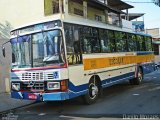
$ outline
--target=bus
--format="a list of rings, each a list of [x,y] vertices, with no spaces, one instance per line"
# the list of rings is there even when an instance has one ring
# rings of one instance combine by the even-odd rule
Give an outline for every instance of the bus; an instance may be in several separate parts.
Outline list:
[[[12,60],[10,80],[11,86],[11,98],[41,101],[62,101],[71,99],[80,96],[82,96],[86,104],[91,104],[95,102],[103,92],[103,88],[128,80],[132,85],[139,85],[143,81],[144,75],[152,72],[155,70],[154,63],[154,54],[152,50],[152,37],[146,34],[128,31],[118,27],[114,27],[101,23],[81,19],[77,18],[77,20],[59,19],[55,18],[51,20],[47,20],[24,26],[17,28],[11,31],[11,35],[10,42],[12,50]],[[3,54],[5,57],[5,49],[3,46]]]

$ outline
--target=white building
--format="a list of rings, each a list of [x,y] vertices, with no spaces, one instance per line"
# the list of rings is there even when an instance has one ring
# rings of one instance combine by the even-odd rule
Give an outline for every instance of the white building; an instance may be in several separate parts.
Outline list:
[[[160,28],[153,28],[151,29],[146,29],[146,33],[152,35],[153,39],[153,48],[155,55],[155,59],[158,64],[160,63]]]

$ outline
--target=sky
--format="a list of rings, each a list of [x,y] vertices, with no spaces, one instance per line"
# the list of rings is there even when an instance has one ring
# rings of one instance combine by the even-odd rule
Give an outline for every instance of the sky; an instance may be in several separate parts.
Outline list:
[[[144,17],[145,29],[158,28],[160,28],[160,7],[156,5],[153,3],[131,3],[134,2],[152,2],[152,0],[121,0],[125,2],[127,1],[131,1],[132,2],[127,2],[127,3],[132,5],[133,6],[135,7],[130,9],[129,8],[129,13],[145,13]],[[140,21],[138,20],[142,21],[143,19],[143,17],[140,18],[136,20]]]

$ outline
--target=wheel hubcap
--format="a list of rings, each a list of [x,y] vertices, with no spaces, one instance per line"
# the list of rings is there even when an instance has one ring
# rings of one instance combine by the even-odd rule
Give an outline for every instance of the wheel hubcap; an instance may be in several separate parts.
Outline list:
[[[89,95],[91,99],[93,99],[97,96],[98,92],[98,88],[95,84],[91,83],[93,84],[90,84]]]
[[[142,80],[142,73],[140,72],[138,72],[138,78],[141,82]]]

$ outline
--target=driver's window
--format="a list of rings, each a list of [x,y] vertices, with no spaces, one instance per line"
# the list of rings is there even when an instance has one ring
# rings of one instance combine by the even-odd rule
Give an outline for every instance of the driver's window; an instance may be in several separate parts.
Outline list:
[[[60,63],[64,62],[63,63],[65,62],[65,58],[64,47],[62,37],[60,30],[56,30],[52,31],[46,32],[44,36],[45,36],[45,41],[44,39],[45,43],[44,45],[45,49],[45,56],[43,60],[45,62],[55,61],[59,61]]]
[[[58,53],[58,37],[59,31],[55,30],[56,31],[51,31],[47,32],[46,36],[47,35],[46,45],[47,47],[47,56],[57,55]]]

